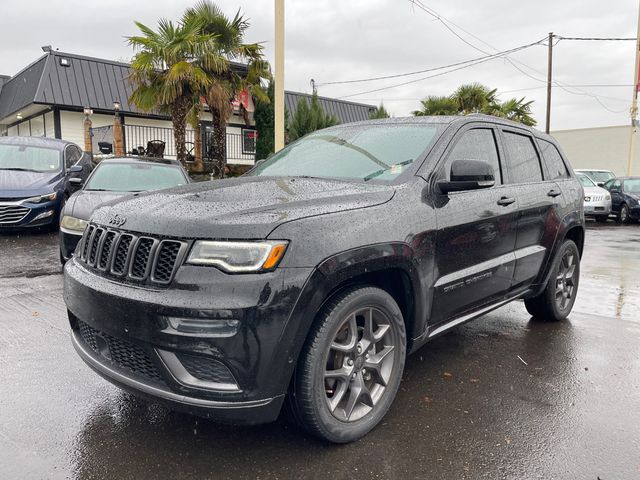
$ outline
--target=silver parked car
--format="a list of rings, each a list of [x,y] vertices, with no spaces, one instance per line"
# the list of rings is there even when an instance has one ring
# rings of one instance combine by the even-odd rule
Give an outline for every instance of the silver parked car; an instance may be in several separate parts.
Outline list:
[[[611,195],[607,190],[596,185],[592,179],[585,174],[576,172],[576,175],[583,187],[585,195],[584,196],[584,214],[588,217],[594,217],[599,222],[606,222],[612,210],[612,206]]]
[[[584,174],[585,175],[597,185],[595,186],[602,187],[604,183],[613,178],[616,178],[616,176],[612,171],[604,169],[576,169],[575,172]]]

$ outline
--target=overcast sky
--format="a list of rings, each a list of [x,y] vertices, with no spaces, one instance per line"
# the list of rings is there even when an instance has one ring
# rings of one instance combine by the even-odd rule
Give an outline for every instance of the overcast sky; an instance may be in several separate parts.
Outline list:
[[[285,88],[289,90],[311,92],[310,78],[317,80],[319,95],[331,97],[342,97],[422,78],[428,74],[385,80],[339,85],[321,85],[327,82],[375,77],[422,70],[476,58],[485,55],[452,34],[441,22],[405,0],[286,0]],[[23,0],[3,2],[0,20],[0,74],[12,75],[43,54],[40,47],[49,44],[61,51],[112,59],[128,59],[133,54],[124,37],[136,33],[133,19],[154,27],[159,17],[178,19],[191,0],[113,0],[97,2],[82,0]],[[474,36],[458,31],[470,44],[489,53],[506,50],[540,40],[551,31],[566,37],[635,37],[639,0],[579,0],[518,2],[511,0],[422,0],[424,4]],[[581,42],[562,40],[554,47],[554,79],[563,84],[580,86],[553,89],[552,130],[628,124],[633,81],[634,42]],[[533,111],[540,127],[544,127],[547,48],[541,44],[509,56],[523,73],[502,58],[444,75],[377,92],[351,96],[349,100],[378,105],[381,101],[394,116],[408,115],[426,95],[446,95],[461,84],[476,81],[498,90],[502,99],[524,96],[534,101]],[[231,16],[239,7],[252,22],[246,40],[263,42],[268,59],[273,62],[273,0],[226,0],[218,3]],[[581,85],[624,85],[600,87]]]

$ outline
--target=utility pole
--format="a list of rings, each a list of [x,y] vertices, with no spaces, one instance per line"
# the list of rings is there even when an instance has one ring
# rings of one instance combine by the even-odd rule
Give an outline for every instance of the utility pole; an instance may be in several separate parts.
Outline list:
[[[285,13],[284,0],[275,0],[275,86],[274,111],[275,115],[274,122],[275,142],[274,146],[276,152],[284,148],[284,117],[285,113],[284,106],[284,15]]]
[[[548,64],[547,87],[546,110],[546,121],[545,132],[549,135],[550,128],[551,106],[552,80],[553,53],[553,41],[554,35],[551,31],[548,38]]]
[[[636,154],[636,145],[635,147],[638,124],[637,116],[638,112],[637,100],[640,62],[640,6],[639,6],[636,47],[634,79],[632,102],[630,111],[631,121],[628,159],[626,175],[630,176],[632,175],[633,165]]]

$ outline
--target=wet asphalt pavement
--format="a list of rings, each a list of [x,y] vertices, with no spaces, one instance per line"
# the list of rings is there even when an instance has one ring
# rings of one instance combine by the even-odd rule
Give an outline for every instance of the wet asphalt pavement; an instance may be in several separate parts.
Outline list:
[[[555,325],[531,320],[521,302],[513,303],[437,339],[409,358],[400,392],[384,422],[363,440],[344,446],[328,445],[309,437],[282,418],[274,424],[248,428],[222,426],[136,399],[99,378],[79,359],[71,345],[63,300],[56,234],[0,235],[0,479],[35,478],[125,479],[310,478],[551,479],[640,479],[640,226],[607,225],[589,224],[578,299],[569,320]]]

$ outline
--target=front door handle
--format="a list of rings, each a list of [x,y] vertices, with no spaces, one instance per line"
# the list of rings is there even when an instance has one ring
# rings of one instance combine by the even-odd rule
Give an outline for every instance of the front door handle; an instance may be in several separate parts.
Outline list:
[[[562,194],[560,191],[553,189],[546,194],[550,197],[552,197],[554,198],[561,195]]]
[[[515,198],[511,197],[503,197],[497,201],[497,204],[503,206],[507,206],[512,204],[516,202]]]

